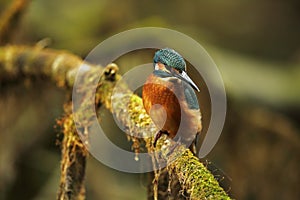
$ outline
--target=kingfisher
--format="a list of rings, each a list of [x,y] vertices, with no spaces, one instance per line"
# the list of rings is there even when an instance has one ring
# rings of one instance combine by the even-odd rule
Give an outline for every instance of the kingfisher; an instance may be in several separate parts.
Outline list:
[[[154,148],[158,139],[164,134],[166,134],[175,140],[192,147],[193,152],[195,153],[195,145],[196,137],[200,132],[202,128],[200,109],[195,91],[200,92],[199,88],[197,86],[187,74],[185,61],[181,55],[174,50],[169,48],[165,48],[157,51],[154,56],[153,60],[154,70],[148,77],[143,87],[142,96],[144,107],[159,131],[157,133],[154,138]]]

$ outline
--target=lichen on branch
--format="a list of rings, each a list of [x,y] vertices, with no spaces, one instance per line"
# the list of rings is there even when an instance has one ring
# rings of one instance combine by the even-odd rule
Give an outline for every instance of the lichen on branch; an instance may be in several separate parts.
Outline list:
[[[63,135],[63,139],[61,144],[62,148],[61,173],[59,189],[57,195],[57,199],[61,200],[70,199],[76,199],[81,200],[85,199],[85,189],[84,185],[86,165],[86,160],[88,153],[84,145],[78,135],[75,127],[72,113],[71,108],[71,102],[67,102],[64,107],[65,114],[61,120],[58,120],[58,125],[62,126]]]

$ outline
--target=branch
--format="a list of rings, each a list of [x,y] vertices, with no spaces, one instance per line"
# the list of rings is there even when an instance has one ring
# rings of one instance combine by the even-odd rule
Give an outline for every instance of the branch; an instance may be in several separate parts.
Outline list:
[[[111,64],[104,69],[85,63],[84,64],[88,70],[82,78],[87,85],[91,82],[97,80],[99,73],[102,74],[96,93],[95,102],[85,100],[90,95],[89,90],[77,90],[84,93],[82,104],[94,103],[98,106],[103,105],[115,115],[123,126],[127,128],[134,135],[129,137],[133,142],[133,146],[137,154],[142,143],[145,143],[148,152],[154,152],[153,141],[152,136],[158,131],[150,118],[144,110],[141,98],[134,94],[127,88],[126,84],[122,84],[119,90],[111,96],[116,82],[121,78],[117,73],[118,69],[115,64]],[[42,49],[34,47],[16,46],[9,46],[0,48],[0,81],[14,80],[18,78],[36,76],[45,76],[55,82],[58,87],[65,87],[70,89],[74,82],[76,73],[83,62],[80,58],[64,51],[59,51],[48,49]],[[214,177],[196,157],[187,149],[183,145],[174,144],[169,138],[163,137],[157,141],[157,150],[162,150],[162,158],[168,162],[168,172],[176,175],[182,187],[189,195],[191,199],[230,199]],[[88,137],[89,123],[94,116],[88,111],[82,112],[81,108],[71,115],[70,104],[67,104],[66,114],[61,123],[65,136],[63,142],[62,174],[59,197],[70,197],[70,187],[74,197],[83,198],[84,192],[82,185],[84,178],[84,174],[86,151],[78,137],[73,120],[74,115],[80,118],[79,130],[78,134]],[[114,111],[111,106],[111,102],[114,106]],[[81,87],[87,87],[84,83]],[[143,139],[139,139],[141,135]]]
[[[57,50],[49,49],[43,49],[39,46],[34,47],[22,46],[14,46],[8,45],[4,47],[0,47],[0,82],[12,81],[16,81],[25,77],[45,77],[53,81],[58,87],[63,88],[70,88],[73,86],[75,78],[77,71],[81,64],[86,64],[87,67],[96,68],[93,65],[84,63],[81,58],[66,51]]]
[[[162,137],[158,142],[156,150],[162,150],[162,156],[167,161],[169,174],[175,172],[183,189],[187,191],[191,199],[230,199],[229,197],[208,169],[200,162],[198,158],[193,155],[190,150],[181,145],[176,144],[172,140]],[[123,91],[122,95],[117,93],[112,98],[112,104],[118,104],[118,106],[114,106],[114,113],[123,124],[126,127],[134,133],[133,142],[138,143],[143,143],[136,139],[142,136],[145,138],[143,134],[147,133],[147,135],[152,132],[152,136],[157,130],[149,117],[144,110],[141,98],[127,90],[127,93]],[[154,151],[152,144],[152,138],[146,138],[145,142],[149,153]],[[124,102],[129,102],[129,104],[124,104]]]
[[[167,160],[169,173],[175,172],[183,189],[187,191],[191,199],[230,199],[229,197],[208,169],[200,162],[198,158],[193,155],[190,150],[183,146],[175,143],[171,140],[164,137],[158,140],[156,151],[157,150],[162,150],[163,159]],[[115,109],[113,111],[114,114],[118,119],[122,123],[123,127],[127,127],[134,136],[130,137],[136,145],[134,147],[138,146],[145,141],[148,152],[154,152],[153,145],[153,137],[147,137],[149,134],[153,136],[157,131],[155,126],[143,107],[142,100],[141,98],[134,94],[123,85],[111,98],[105,98],[101,101],[106,101],[111,99]],[[110,104],[105,104],[103,105],[110,105],[106,107],[111,110]],[[112,91],[113,87],[111,88],[105,88],[109,91]],[[102,96],[100,90],[99,96]],[[144,141],[141,141],[141,136]],[[112,92],[105,92],[108,93]]]
[[[90,69],[85,77],[88,81],[90,77],[102,72],[104,69],[84,62],[78,57],[65,51],[61,51],[49,49],[41,49],[40,47],[14,46],[6,46],[0,48],[0,83],[4,83],[14,81],[21,80],[25,78],[32,78],[43,77],[54,82],[59,88],[68,88],[69,97],[75,79],[76,73],[80,66],[83,64]],[[62,143],[61,179],[57,199],[85,199],[85,190],[84,185],[86,161],[88,153],[79,136],[76,129],[73,119],[72,106],[71,102],[69,100],[64,107],[65,114],[61,120],[58,120],[58,124],[62,127],[64,137]],[[78,128],[84,130],[84,127]]]
[[[71,101],[65,105],[64,111],[65,109],[65,116],[57,123],[63,127],[63,131],[64,137],[62,143],[62,150],[61,173],[60,184],[57,199],[62,200],[85,199],[85,189],[84,185],[86,162],[86,158],[88,153],[78,135],[74,124],[71,105]]]

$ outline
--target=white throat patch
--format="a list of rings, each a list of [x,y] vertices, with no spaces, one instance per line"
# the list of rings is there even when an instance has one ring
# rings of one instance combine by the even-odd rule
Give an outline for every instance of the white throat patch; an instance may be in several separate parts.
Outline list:
[[[154,68],[155,70],[159,70],[159,65],[156,63]]]

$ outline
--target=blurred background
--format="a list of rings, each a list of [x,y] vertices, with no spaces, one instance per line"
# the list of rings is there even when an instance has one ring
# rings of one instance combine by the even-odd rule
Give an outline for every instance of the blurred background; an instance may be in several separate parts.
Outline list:
[[[171,2],[159,1],[145,1],[89,0],[85,1],[73,0],[34,0],[29,3],[16,32],[9,43],[32,45],[44,38],[51,38],[50,48],[65,49],[83,58],[100,42],[113,35],[128,29],[146,26],[163,27],[173,29],[186,34],[198,41],[207,51],[218,66],[224,80],[228,101],[228,110],[224,130],[217,144],[207,157],[212,162],[231,180],[230,192],[235,199],[300,199],[300,69],[300,0],[262,0],[192,1],[186,2],[175,0]],[[0,152],[0,199],[55,199],[59,183],[60,163],[60,149],[57,143],[61,137],[59,128],[55,128],[55,122],[62,114],[62,107],[66,92],[56,89],[53,84],[42,80],[26,81],[0,85],[0,135],[1,139]],[[123,173],[110,169],[91,157],[88,160],[86,181],[87,199],[135,200],[146,199],[147,175]],[[133,53],[116,61],[123,73],[138,64],[151,61],[153,55],[146,51]],[[210,110],[208,93],[204,91],[199,97],[206,127]],[[111,139],[118,143],[129,146],[125,135],[113,134]],[[11,4],[10,0],[0,0],[0,13]]]

